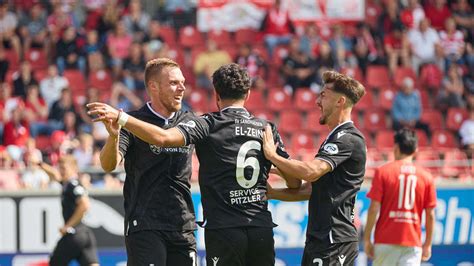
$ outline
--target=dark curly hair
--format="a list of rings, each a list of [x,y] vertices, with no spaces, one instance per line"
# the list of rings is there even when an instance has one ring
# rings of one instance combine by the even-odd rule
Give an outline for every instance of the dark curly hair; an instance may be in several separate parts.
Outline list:
[[[213,84],[216,92],[220,97],[222,99],[244,99],[249,91],[251,84],[251,80],[248,73],[246,69],[235,63],[233,63],[222,66],[213,73]]]
[[[406,155],[410,155],[414,153],[416,151],[418,144],[418,139],[415,131],[410,129],[402,129],[398,131],[397,131],[394,136],[394,143],[398,145],[401,153]]]

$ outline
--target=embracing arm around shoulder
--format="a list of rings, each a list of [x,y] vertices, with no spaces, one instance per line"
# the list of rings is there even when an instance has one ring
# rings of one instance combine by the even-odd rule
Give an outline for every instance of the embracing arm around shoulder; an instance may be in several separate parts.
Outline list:
[[[273,188],[269,187],[268,190],[267,195],[269,199],[275,199],[283,201],[302,201],[309,200],[311,195],[312,191],[311,183],[307,182],[303,183],[300,187],[296,188]]]
[[[158,146],[174,147],[185,146],[185,139],[182,133],[176,128],[164,129],[149,123],[140,120],[130,116],[124,127],[128,130],[134,135],[146,142]]]

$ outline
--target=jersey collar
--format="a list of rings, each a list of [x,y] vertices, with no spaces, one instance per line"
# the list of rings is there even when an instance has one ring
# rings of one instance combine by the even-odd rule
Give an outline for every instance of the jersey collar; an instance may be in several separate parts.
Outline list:
[[[246,108],[242,106],[229,106],[220,110],[220,112],[231,111],[235,112],[233,113],[238,113],[245,116],[247,118],[251,117],[250,116],[250,114]]]
[[[353,121],[351,120],[347,120],[349,121],[346,121],[336,126],[327,136],[325,140],[325,143],[331,135],[338,129],[344,125],[345,125],[349,123],[353,123]]]
[[[174,112],[167,118],[163,116],[154,110],[151,105],[151,102],[147,102],[146,104],[148,108],[153,114],[162,119],[165,121],[165,125],[167,125],[168,124],[170,119],[172,119],[175,115],[176,113]]]

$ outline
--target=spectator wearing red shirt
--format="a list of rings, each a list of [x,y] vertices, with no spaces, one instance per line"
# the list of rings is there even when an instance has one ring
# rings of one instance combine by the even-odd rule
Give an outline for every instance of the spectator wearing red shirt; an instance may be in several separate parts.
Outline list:
[[[16,162],[17,165],[21,165],[23,153],[23,151],[26,145],[27,141],[30,136],[29,131],[29,126],[27,122],[24,118],[24,109],[23,105],[18,105],[17,108],[11,109],[11,119],[6,123],[4,127],[3,138],[3,145],[6,146],[8,154],[12,160]]]
[[[31,137],[35,137],[40,134],[50,135],[51,131],[47,120],[49,111],[46,103],[39,93],[39,88],[37,84],[33,84],[28,86],[27,91],[25,102],[25,118],[30,126]]]
[[[394,27],[391,33],[384,37],[384,46],[388,59],[388,64],[391,74],[393,74],[399,63],[400,60],[403,66],[408,67],[410,62],[409,52],[410,50],[410,46],[406,34],[404,30],[403,24],[397,23]]]
[[[425,14],[424,10],[420,4],[419,5],[419,0],[409,0],[408,2],[408,6],[401,12],[400,17],[402,22],[407,28],[412,29],[416,29],[418,26],[421,20],[425,18]]]
[[[367,195],[371,200],[367,218],[366,229],[364,233],[364,244],[366,253],[370,258],[374,258],[373,265],[420,265],[421,261],[427,261],[431,256],[431,250],[434,222],[434,209],[436,205],[436,191],[432,176],[424,169],[413,164],[413,158],[417,149],[418,142],[415,131],[404,129],[397,132],[394,137],[395,145],[394,151],[395,161],[388,163],[377,169],[370,191]],[[427,215],[425,224],[426,234],[425,243],[421,243],[421,223],[423,209]],[[375,248],[372,243],[371,235],[375,224]]]
[[[427,18],[431,21],[431,25],[438,31],[443,29],[445,24],[445,21],[451,16],[451,12],[446,3],[446,0],[434,0],[434,4],[427,4],[425,8],[425,13]]]
[[[261,30],[264,34],[264,40],[269,56],[271,57],[273,53],[275,47],[282,44],[284,45],[288,45],[295,31],[294,26],[289,16],[288,11],[282,8],[280,0],[275,0],[274,6],[270,9],[268,11],[262,22],[261,26]]]

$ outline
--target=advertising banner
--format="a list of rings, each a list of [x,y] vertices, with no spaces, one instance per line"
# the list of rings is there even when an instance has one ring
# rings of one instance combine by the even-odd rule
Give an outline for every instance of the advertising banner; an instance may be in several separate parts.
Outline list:
[[[234,31],[244,28],[251,28],[258,29],[266,13],[266,10],[272,6],[274,0],[201,0],[198,5],[197,16],[197,25],[199,30],[206,32],[210,30],[221,30]],[[321,22],[352,21],[356,21],[363,20],[365,16],[365,0],[282,0],[282,8],[288,10],[291,18],[297,24],[302,22],[313,21]]]
[[[49,252],[51,252],[59,238],[59,228],[63,224],[61,213],[60,199],[58,194],[48,193],[40,195],[0,194],[0,265],[37,265],[42,262],[47,262]],[[427,265],[473,265],[474,257],[474,189],[470,188],[439,188],[437,192],[438,198],[434,238],[433,256]],[[93,229],[98,242],[101,265],[125,265],[126,257],[123,236],[123,200],[121,194],[118,192],[111,195],[95,194],[91,192],[91,208],[83,222]],[[304,244],[307,221],[307,202],[298,202],[288,203],[271,200],[269,204],[274,220],[279,225],[274,230],[275,245],[277,257],[277,265],[299,265]],[[362,229],[370,202],[365,196],[367,190],[363,190],[358,194],[357,207],[360,219],[360,229]],[[200,266],[204,261],[204,238],[203,229],[198,229],[197,236]],[[199,193],[193,193],[197,216],[197,220],[202,220],[202,211]],[[367,265],[367,260],[365,254],[360,252],[357,265]]]

